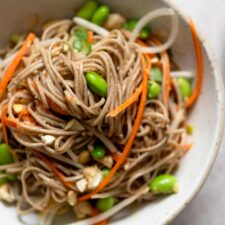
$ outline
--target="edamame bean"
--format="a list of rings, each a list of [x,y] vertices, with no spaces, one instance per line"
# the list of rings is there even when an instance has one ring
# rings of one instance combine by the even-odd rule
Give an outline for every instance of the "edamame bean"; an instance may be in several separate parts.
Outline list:
[[[158,97],[161,90],[161,88],[159,84],[154,81],[149,81],[148,84],[148,88],[147,86],[148,90],[148,98],[150,99],[154,99]]]
[[[75,29],[77,30],[74,31],[74,35],[78,38],[85,40],[89,39],[88,38],[88,33],[86,28],[83,27],[79,27]]]
[[[81,52],[85,54],[86,55],[90,54],[92,48],[91,44],[87,41],[86,40],[82,40],[78,38],[73,44],[73,48],[77,50],[79,52]]]
[[[101,77],[98,73],[92,71],[87,73],[86,74],[86,80],[88,87],[89,88],[97,95],[102,97],[106,97],[107,95],[107,84],[105,79]]]
[[[0,178],[0,185],[1,185],[8,182],[7,178]],[[0,174],[3,174],[5,172],[1,171],[0,170]]]
[[[13,163],[14,161],[14,159],[9,149],[8,145],[5,144],[5,143],[1,143],[3,144],[0,144],[0,164],[4,164],[2,165]]]
[[[149,27],[145,27],[141,29],[143,30],[140,31],[140,33],[139,37],[144,40],[145,40],[150,36],[151,30]]]
[[[73,44],[73,48],[77,50],[79,53],[82,49],[82,41],[78,38]]]
[[[14,159],[11,153],[10,152],[8,145],[5,144],[5,143],[1,143],[3,144],[0,144],[0,164],[4,165],[7,164],[14,163]],[[6,177],[8,178],[1,179],[0,183],[5,182],[9,181],[7,180],[12,180],[10,181],[17,179],[17,176],[13,174],[8,176]],[[1,171],[2,173],[4,172],[2,171]]]
[[[92,49],[92,45],[87,41],[83,41],[83,44],[81,52],[85,54],[86,55],[90,54]]]
[[[92,46],[88,41],[87,38],[88,40],[88,34],[86,29],[82,27],[78,27],[75,31],[74,34],[76,38],[76,39],[73,43],[73,48],[77,50],[77,52],[81,52],[85,54],[86,55],[87,55],[91,52]]]
[[[103,178],[106,178],[104,177],[108,176],[109,172],[110,174],[110,169],[106,168],[102,169]]]
[[[189,81],[190,80],[188,80],[184,78],[181,77],[177,79],[180,90],[181,95],[184,100],[190,96],[192,91],[191,85]]]
[[[77,14],[77,16],[87,20],[90,20],[96,10],[97,10],[98,6],[97,2],[93,1],[90,1],[88,2],[81,8]]]
[[[15,45],[20,41],[21,37],[21,35],[14,33],[16,34],[12,34],[10,37],[10,42]]]
[[[133,31],[136,26],[138,22],[138,20],[134,19],[132,19],[122,25],[122,28],[127,29],[125,30]],[[145,27],[142,28],[139,35],[140,38],[145,40],[146,39],[150,36],[151,30],[150,28],[145,26]]]
[[[102,25],[103,25],[106,20],[108,15],[109,15],[110,11],[109,7],[105,5],[100,6],[97,10],[96,10],[91,19],[92,22],[96,24],[101,26]]]
[[[113,197],[106,197],[108,198],[98,199],[97,204],[97,209],[102,212],[104,212],[110,209],[115,205],[116,201],[117,200]]]
[[[162,75],[163,77],[161,69],[158,69],[160,68],[153,66],[155,67],[152,67],[150,74],[150,79],[157,82],[161,83],[162,81]]]
[[[122,25],[122,29],[123,28],[129,31],[134,31],[132,30],[136,27],[138,20],[134,19],[132,19]]]
[[[91,152],[92,157],[96,159],[103,158],[105,155],[105,150],[106,152],[105,147],[102,143],[97,142],[99,143],[95,143],[94,148]]]
[[[155,194],[169,194],[178,192],[178,182],[176,177],[172,175],[166,174],[162,174],[164,175],[160,175],[154,178],[149,185],[150,190]]]

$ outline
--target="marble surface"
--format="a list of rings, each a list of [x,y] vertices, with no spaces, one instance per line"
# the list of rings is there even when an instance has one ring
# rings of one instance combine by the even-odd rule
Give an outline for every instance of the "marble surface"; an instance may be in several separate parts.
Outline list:
[[[202,189],[197,196],[191,203],[174,221],[171,225],[224,225],[225,223],[225,151],[225,134],[224,136],[224,140],[219,154],[213,169],[207,181]],[[202,31],[206,36],[214,50],[219,61],[223,77],[225,76],[225,6],[225,0],[195,0],[191,1],[185,0],[176,0],[180,6],[185,8],[185,9],[193,18],[195,22]]]

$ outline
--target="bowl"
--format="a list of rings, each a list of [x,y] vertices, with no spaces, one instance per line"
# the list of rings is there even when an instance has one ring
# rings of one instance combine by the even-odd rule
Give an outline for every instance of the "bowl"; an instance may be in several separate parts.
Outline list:
[[[176,173],[180,184],[180,190],[178,194],[169,196],[150,203],[140,205],[136,204],[133,208],[118,215],[119,219],[113,219],[113,225],[133,225],[137,224],[154,225],[161,225],[169,223],[190,202],[200,189],[204,183],[212,167],[220,146],[224,124],[224,91],[222,78],[216,61],[213,53],[205,39],[205,37],[198,32],[203,51],[204,59],[204,78],[203,87],[197,103],[190,112],[189,119],[194,127],[194,132],[193,136],[194,144],[191,150],[182,161],[180,166]],[[39,29],[41,24],[48,19],[71,18],[74,14],[74,9],[80,7],[84,1],[80,0],[37,0],[19,0],[1,0],[0,15],[1,15],[0,24],[1,35],[0,38],[0,45],[5,45],[10,34],[16,32],[24,32],[33,28]],[[150,10],[162,7],[171,7],[179,14],[180,26],[179,34],[175,43],[172,48],[173,53],[176,60],[182,69],[192,70],[196,70],[196,63],[193,45],[190,30],[188,25],[189,19],[182,10],[178,8],[174,2],[166,0],[117,0],[111,1],[107,0],[103,2],[109,5],[112,10],[117,11],[128,17],[138,18],[142,16]],[[17,217],[15,207],[10,207],[0,204],[1,224],[10,224],[21,225]],[[153,29],[158,27],[168,30],[168,22],[166,19],[158,20],[153,23]],[[37,224],[35,217],[29,217],[29,224]],[[65,224],[65,222],[61,222],[58,224]]]

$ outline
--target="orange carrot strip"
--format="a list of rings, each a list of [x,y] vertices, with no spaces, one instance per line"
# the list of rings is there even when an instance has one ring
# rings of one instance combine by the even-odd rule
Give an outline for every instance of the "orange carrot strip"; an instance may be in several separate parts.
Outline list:
[[[94,224],[92,225],[107,225],[108,223],[108,219],[106,219],[104,220]],[[92,214],[93,217],[98,215],[99,213],[99,211],[95,208],[94,207]]]
[[[146,67],[146,63],[145,58],[146,57],[142,56],[142,64],[143,82],[143,86],[141,98],[136,118],[133,127],[132,131],[123,151],[120,157],[112,169],[109,173],[95,190],[90,193],[89,193],[78,198],[79,201],[84,201],[89,199],[95,194],[99,192],[107,185],[108,185],[113,176],[115,175],[117,171],[121,166],[124,162],[129,154],[137,133],[139,129],[142,119],[145,108],[145,106],[147,98],[147,87],[148,75],[148,71]]]
[[[107,225],[108,224],[108,220],[103,220],[103,221],[93,224],[95,225]]]
[[[187,100],[185,103],[185,106],[188,108],[192,106],[194,104],[198,97],[200,93],[202,85],[203,79],[203,57],[201,48],[199,39],[198,38],[197,32],[194,24],[191,18],[190,21],[190,29],[191,31],[194,44],[195,51],[197,63],[197,82],[194,90],[192,94]]]
[[[6,144],[8,144],[8,140],[7,131],[6,122],[7,116],[6,116],[8,108],[8,105],[5,105],[2,110],[1,119],[3,134]]]
[[[121,112],[123,111],[137,101],[142,91],[142,83],[136,90],[133,95],[124,102],[117,108],[111,111],[106,115],[110,117],[114,117],[116,116]],[[151,57],[153,57],[156,55],[154,54],[145,54],[145,56],[147,63],[147,68],[150,72],[151,64]],[[136,39],[136,43],[137,43],[142,46],[146,46],[148,45],[139,39]]]
[[[74,187],[74,183],[72,182],[67,182],[65,181],[65,177],[57,168],[53,163],[42,155],[43,154],[38,153],[38,157],[48,165],[52,171],[59,179],[64,185],[71,188],[72,187]]]
[[[170,67],[170,63],[168,54],[166,52],[162,52],[161,54],[163,67],[163,75],[164,73],[163,80],[163,96],[164,104],[167,106],[168,105],[170,89],[171,89],[171,84]]]
[[[113,160],[117,162],[119,160],[120,156],[120,155],[115,152],[115,153],[110,152],[110,156],[111,156]],[[127,159],[123,162],[126,163],[127,163],[128,160]]]
[[[138,101],[140,94],[142,93],[143,85],[141,84],[136,90],[134,94],[124,102],[117,108],[111,111],[107,114],[107,116],[114,117],[116,116],[121,112],[130,106],[134,103]]]
[[[23,118],[22,117],[29,114],[29,113],[27,109],[28,108],[26,108],[22,109],[22,110],[19,114],[18,118],[19,120]]]
[[[36,122],[33,118],[31,115],[30,117],[30,115],[27,108],[24,108],[19,114],[19,115],[18,119],[21,120],[26,121],[24,122],[28,122],[32,124],[36,124]]]
[[[49,101],[50,106],[52,109],[60,114],[64,115],[68,115],[68,113],[64,110],[59,107],[61,106],[59,106],[49,98],[47,97],[49,96],[46,96],[48,103]]]
[[[87,41],[92,44],[94,41],[94,33],[91,31],[86,32],[88,33],[88,37]]]
[[[9,127],[14,128],[18,128],[18,121],[15,119],[7,117],[6,120],[6,125]]]
[[[140,39],[138,37],[135,42],[138,44],[143,47],[147,47],[148,45]],[[155,54],[145,54],[145,56],[147,56],[151,58],[155,57],[157,55]]]
[[[193,144],[194,143],[188,143],[183,146],[183,151],[186,153],[187,152],[192,148]]]
[[[37,124],[35,120],[32,118],[34,117],[32,117],[28,114],[29,115],[24,115],[23,118],[24,123],[25,122],[30,122],[28,123],[35,125],[33,124]]]
[[[59,106],[54,102],[47,96],[46,97],[47,100],[50,105],[50,106],[52,109],[60,114],[64,115],[68,115],[68,113],[64,110],[59,107],[61,106]],[[33,82],[32,81],[32,85],[34,89],[38,92],[38,90],[37,85]]]
[[[6,89],[9,82],[14,73],[21,61],[24,56],[28,51],[35,37],[36,36],[32,33],[30,33],[26,39],[23,45],[12,62],[7,69],[5,73],[2,78],[1,82],[0,83],[0,102],[1,100],[5,90]]]

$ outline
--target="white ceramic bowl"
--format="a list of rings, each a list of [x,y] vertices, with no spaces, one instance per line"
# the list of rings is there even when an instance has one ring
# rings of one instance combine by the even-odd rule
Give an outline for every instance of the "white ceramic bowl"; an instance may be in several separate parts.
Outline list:
[[[194,145],[192,149],[183,160],[176,174],[179,180],[180,186],[180,193],[170,196],[148,204],[136,206],[134,210],[123,213],[123,218],[114,222],[113,225],[143,225],[162,225],[169,222],[187,205],[200,189],[204,182],[215,160],[221,141],[224,123],[224,95],[223,82],[216,61],[212,52],[202,35],[199,34],[204,52],[204,79],[203,86],[199,100],[191,112],[189,118],[195,129],[193,137],[194,141]],[[5,43],[9,35],[14,32],[23,32],[30,28],[38,18],[39,24],[48,19],[73,17],[74,8],[78,8],[85,1],[79,0],[19,0],[1,0],[0,15],[0,28],[1,32],[0,41],[1,45]],[[117,11],[128,17],[138,18],[142,16],[150,10],[161,7],[171,7],[175,9],[180,17],[180,29],[179,34],[173,49],[174,54],[177,61],[181,68],[195,71],[196,63],[190,31],[187,23],[189,18],[173,3],[167,0],[116,0],[110,1],[102,1],[110,6],[112,10]],[[1,224],[10,224],[17,225],[21,224],[16,217],[16,212],[14,207],[7,207],[0,205]],[[154,23],[154,27],[168,28],[166,20],[159,20]],[[35,220],[31,219],[29,224],[35,224]]]

